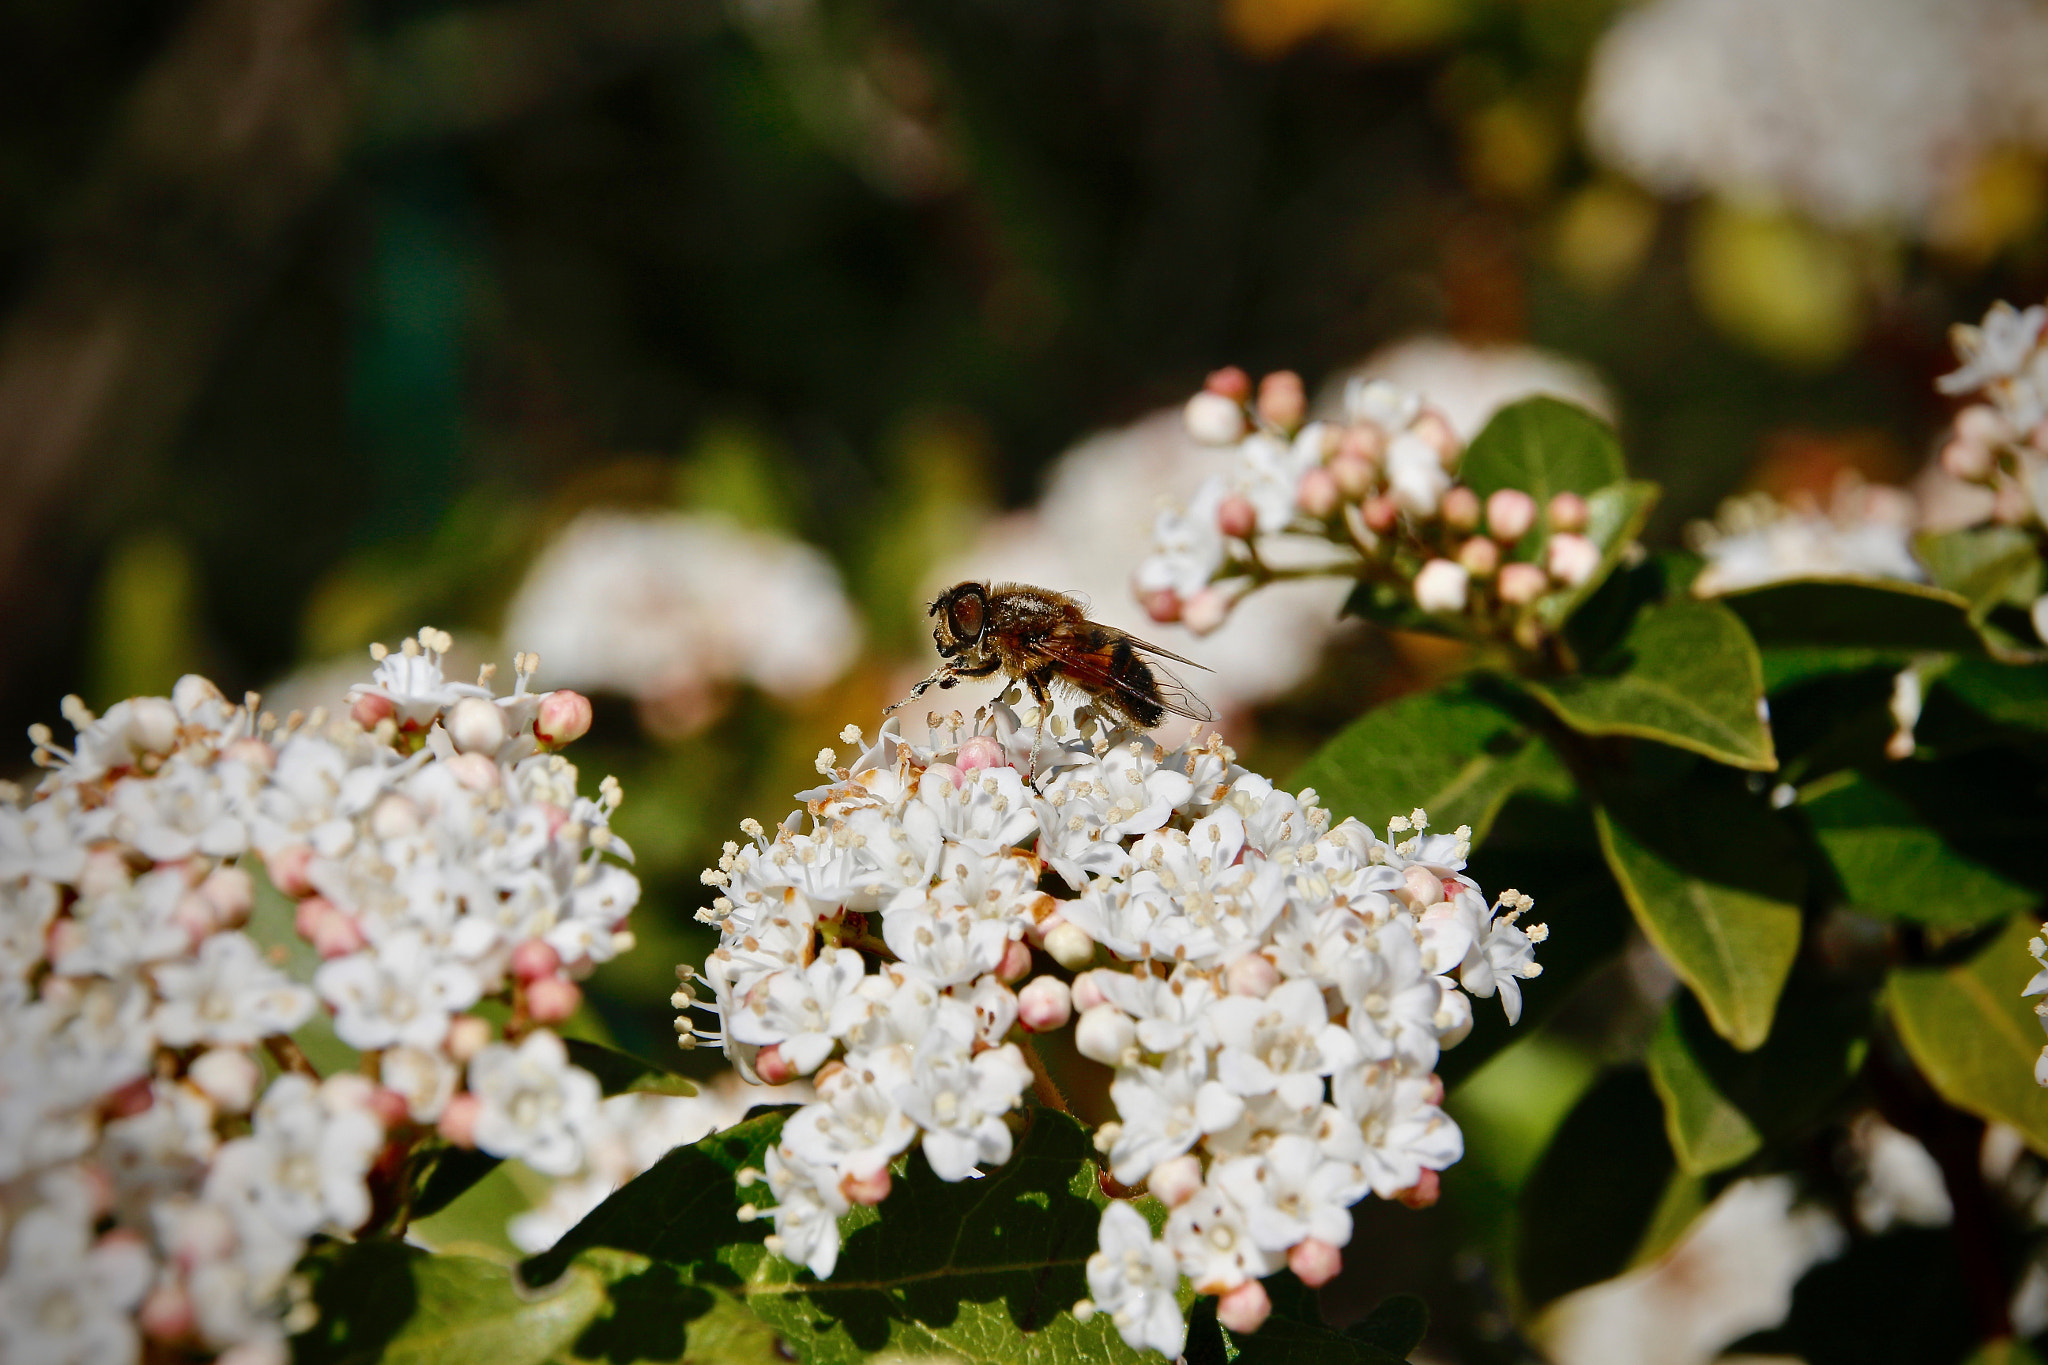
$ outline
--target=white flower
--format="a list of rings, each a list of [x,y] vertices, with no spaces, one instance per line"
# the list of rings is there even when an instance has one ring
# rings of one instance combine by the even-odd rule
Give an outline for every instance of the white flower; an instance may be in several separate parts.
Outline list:
[[[381,645],[374,647],[371,655],[378,661],[370,683],[351,686],[348,697],[351,702],[362,696],[376,696],[392,703],[394,719],[400,728],[424,728],[464,698],[490,698],[490,690],[482,685],[447,681],[441,663],[453,643],[446,632],[423,627],[416,636],[405,639],[397,652],[386,652]]]
[[[461,1077],[460,1068],[440,1050],[401,1045],[383,1050],[378,1063],[381,1084],[405,1098],[409,1115],[416,1123],[433,1123],[441,1114]]]
[[[203,1043],[214,1046],[249,1046],[269,1036],[291,1032],[309,1019],[317,1005],[313,992],[264,962],[256,944],[238,931],[212,935],[201,945],[196,961],[160,963],[151,973],[161,999],[150,1022],[163,1042],[177,1048]]]
[[[1349,1208],[1366,1190],[1366,1182],[1357,1165],[1324,1159],[1314,1139],[1299,1134],[1282,1134],[1262,1154],[1239,1157],[1219,1163],[1209,1177],[1244,1210],[1247,1230],[1262,1249],[1280,1254],[1309,1237],[1339,1248],[1348,1244],[1353,1228]]]
[[[242,764],[174,754],[152,777],[132,776],[117,781],[108,797],[114,817],[110,831],[156,861],[169,863],[199,854],[216,857],[239,855],[250,843],[246,817],[253,808],[258,775]]]
[[[1460,613],[1467,605],[1470,573],[1463,565],[1449,559],[1435,558],[1425,563],[1414,578],[1415,605],[1422,611],[1432,613]]]
[[[774,1212],[776,1230],[767,1243],[770,1251],[807,1266],[819,1278],[828,1278],[835,1268],[840,1246],[838,1219],[851,1205],[839,1191],[836,1172],[829,1166],[819,1166],[796,1155],[788,1142],[769,1150],[764,1161],[767,1182],[777,1201]]]
[[[782,1057],[800,1074],[808,1074],[820,1065],[844,1036],[866,1016],[866,1002],[856,993],[866,971],[861,955],[849,949],[827,948],[805,969],[773,972],[749,989],[744,1005],[726,1019],[733,1039],[756,1046],[780,1044]]]
[[[922,1130],[920,1140],[927,1160],[941,1180],[961,1181],[979,1164],[1000,1165],[1009,1158],[1013,1141],[1002,1116],[1015,1107],[1032,1074],[1016,1045],[1006,1045],[971,1055],[966,1041],[943,1029],[934,1029],[919,1046],[908,1083],[895,1088],[895,1104]]]
[[[1098,1225],[1098,1250],[1087,1260],[1086,1273],[1095,1310],[1108,1314],[1126,1343],[1134,1349],[1152,1348],[1171,1360],[1179,1357],[1185,1347],[1186,1325],[1176,1297],[1180,1274],[1173,1251],[1164,1243],[1154,1239],[1145,1218],[1127,1202],[1111,1201],[1104,1209]]]
[[[1249,1231],[1245,1210],[1226,1192],[1211,1182],[1170,1213],[1163,1238],[1198,1293],[1221,1294],[1247,1281],[1270,1273],[1283,1263],[1260,1248]]]
[[[2022,377],[2039,341],[2043,327],[2048,324],[2048,306],[2034,305],[2020,311],[2003,300],[1994,302],[1980,325],[1957,324],[1950,333],[1961,364],[1957,370],[1936,379],[1936,386],[1943,394],[1960,395],[1983,389],[1997,381]]]
[[[783,1130],[782,1146],[798,1160],[862,1179],[873,1176],[915,1141],[919,1131],[916,1122],[902,1110],[895,1097],[914,1084],[910,1048],[901,1045],[849,1058],[845,1067],[817,1083],[817,1100],[790,1117]]]
[[[361,1076],[342,1074],[320,1083],[291,1072],[275,1080],[256,1108],[253,1133],[223,1145],[205,1182],[204,1197],[283,1235],[300,1239],[317,1231],[352,1232],[369,1217],[372,1202],[364,1179],[384,1141],[383,1128],[368,1107],[370,1083]]]
[[[1207,1133],[1219,1132],[1237,1122],[1244,1111],[1243,1101],[1209,1076],[1206,1055],[1199,1049],[1185,1049],[1165,1057],[1159,1066],[1120,1067],[1110,1093],[1118,1113],[1118,1130],[1109,1153],[1112,1173],[1122,1183],[1137,1184],[1162,1162],[1187,1152]]]
[[[80,896],[52,946],[53,963],[64,975],[119,975],[134,967],[182,955],[192,948],[192,933],[173,916],[190,886],[182,869],[166,868],[152,871],[130,881],[124,872]]]
[[[1467,888],[1450,903],[1471,933],[1473,943],[1458,969],[1459,983],[1471,994],[1485,999],[1498,992],[1509,1024],[1518,1022],[1521,1011],[1520,981],[1541,975],[1541,965],[1534,960],[1534,945],[1547,930],[1524,928],[1515,921],[1528,906],[1528,898],[1516,896],[1511,906],[1507,896],[1489,909],[1480,893]]]
[[[551,1032],[536,1030],[515,1048],[502,1044],[486,1045],[469,1064],[469,1089],[480,1102],[475,1129],[477,1147],[493,1155],[517,1158],[545,1174],[568,1175],[581,1163],[579,1131],[596,1111],[600,1097],[598,1082],[590,1074],[570,1064],[563,1041]]]
[[[1847,481],[1837,488],[1829,506],[1783,506],[1764,493],[1724,501],[1714,523],[1696,523],[1688,529],[1688,541],[1709,561],[1693,582],[1694,595],[1711,596],[1790,578],[1863,577],[1925,582],[1927,574],[1911,550],[1919,510],[1905,490]]]
[[[939,987],[968,983],[998,967],[1009,939],[1009,927],[997,921],[982,920],[968,921],[951,914],[935,915],[919,908],[892,909],[884,918],[884,940],[907,969]]]
[[[1413,921],[1404,914],[1371,935],[1369,949],[1349,957],[1339,966],[1339,984],[1348,1007],[1347,1024],[1363,1060],[1384,1062],[1397,1056],[1424,1070],[1433,1068],[1440,1052],[1436,1019],[1443,994],[1437,978],[1424,967]]]
[[[355,953],[323,963],[314,976],[315,987],[335,1012],[334,1029],[344,1042],[365,1051],[403,1044],[420,1048],[436,1048],[446,1034],[451,1015],[477,1002],[482,987],[473,969],[441,958],[423,934],[407,928],[394,934],[373,950]]]
[[[1334,1100],[1352,1127],[1336,1135],[1334,1156],[1355,1162],[1375,1193],[1386,1199],[1416,1184],[1423,1169],[1443,1170],[1463,1155],[1462,1135],[1454,1122],[1429,1100],[1433,1087],[1430,1078],[1405,1074],[1386,1063],[1340,1071],[1333,1079]]]
[[[1323,1077],[1358,1060],[1357,1046],[1343,1027],[1329,1022],[1320,988],[1313,981],[1286,981],[1263,999],[1232,995],[1217,1002],[1208,1015],[1209,1028],[1220,1047],[1216,1062],[1218,1081],[1234,1095],[1251,1096],[1272,1092],[1297,1107],[1322,1099]]]
[[[1390,490],[1397,507],[1411,516],[1425,518],[1434,516],[1444,493],[1448,491],[1452,483],[1435,446],[1412,432],[1402,432],[1390,444],[1385,457]]]
[[[120,1365],[140,1358],[140,1338],[129,1315],[147,1292],[155,1268],[146,1247],[134,1234],[108,1236],[94,1244],[89,1218],[59,1205],[42,1205],[22,1214],[10,1230],[8,1268],[0,1278],[0,1357],[16,1365]]]

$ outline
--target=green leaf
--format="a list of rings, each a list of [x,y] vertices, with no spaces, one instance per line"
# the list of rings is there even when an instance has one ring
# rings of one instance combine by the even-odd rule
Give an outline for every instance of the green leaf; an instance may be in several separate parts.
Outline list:
[[[1655,787],[1640,784],[1606,793],[1596,815],[1603,852],[1642,930],[1701,1001],[1716,1031],[1744,1051],[1758,1047],[1769,1034],[1775,1006],[1799,945],[1804,876],[1795,841],[1773,813],[1728,784],[1697,779]]]
[[[1674,1168],[1657,1097],[1641,1069],[1627,1068],[1609,1071],[1584,1094],[1554,1134],[1521,1194],[1515,1257],[1516,1274],[1523,1298],[1533,1307],[1623,1272],[1653,1225]]]
[[[1372,710],[1346,727],[1293,775],[1290,787],[1312,786],[1335,818],[1353,817],[1381,829],[1389,818],[1420,807],[1428,812],[1434,829],[1470,825],[1475,845],[1483,840],[1501,806],[1516,789],[1531,785],[1561,795],[1569,794],[1570,780],[1547,746],[1506,709],[1464,684],[1411,695]]]
[[[1866,649],[1896,654],[1930,652],[1976,655],[1984,652],[1983,641],[1970,622],[1968,600],[1944,589],[1892,580],[1835,578],[1785,580],[1726,594],[1716,598],[1740,617],[1760,647]]]
[[[2000,726],[2029,731],[2048,731],[2048,667],[2004,663],[1986,659],[1962,659],[1941,673],[1930,693],[1930,706],[1945,693],[1985,720]]]
[[[783,1365],[792,1358],[788,1346],[771,1327],[756,1316],[729,1283],[699,1283],[692,1270],[613,1251],[593,1250],[580,1253],[571,1270],[596,1269],[605,1276],[608,1309],[591,1322],[559,1360],[559,1365],[602,1362],[606,1365],[628,1365],[632,1362],[705,1362],[710,1365]]]
[[[2040,899],[2039,893],[1959,851],[1902,794],[1867,776],[1845,773],[1801,805],[1849,903],[1875,916],[1946,927],[1974,927],[2027,908]]]
[[[1588,518],[1585,534],[1603,552],[1595,571],[1579,586],[1545,596],[1536,605],[1536,617],[1554,630],[1559,628],[1597,594],[1640,535],[1659,496],[1660,489],[1653,483],[1626,480],[1597,489],[1587,496]],[[1527,545],[1527,537],[1518,549]]]
[[[377,1240],[331,1246],[306,1261],[319,1322],[293,1341],[297,1365],[469,1365],[545,1365],[559,1357],[606,1308],[605,1278],[593,1268],[579,1265],[539,1295],[522,1291],[506,1266],[473,1257],[431,1254],[398,1242]]]
[[[1314,1294],[1290,1272],[1283,1270],[1263,1280],[1273,1306],[1272,1314],[1255,1334],[1225,1334],[1224,1339],[1229,1357],[1240,1365],[1361,1365],[1400,1365],[1406,1353],[1394,1353],[1353,1330],[1340,1332],[1323,1322]]]
[[[1501,488],[1517,488],[1530,494],[1543,509],[1556,492],[1572,491],[1587,495],[1625,479],[1626,472],[1621,450],[1611,426],[1585,409],[1551,396],[1534,396],[1501,408],[1466,449],[1458,474],[1482,499]]]
[[[2026,1343],[2010,1338],[2002,1338],[1984,1344],[1981,1348],[1971,1355],[1964,1365],[2043,1365],[2040,1356],[2028,1347]]]
[[[2018,917],[1962,964],[1898,968],[1890,975],[1888,995],[1891,1016],[1909,1053],[1938,1093],[1951,1104],[1988,1121],[2003,1122],[2017,1129],[2035,1151],[2048,1155],[2048,1090],[2034,1084],[2033,1067],[2046,1039],[2031,1003],[2019,994],[2038,967],[2026,946],[2037,929],[2030,919]]]
[[[1980,618],[2000,604],[2027,606],[2038,593],[2043,569],[2033,535],[2018,527],[1993,525],[1944,533],[1925,533],[1915,539],[1915,551],[1936,585],[1967,600],[1974,615]]]
[[[1770,731],[1759,711],[1764,692],[1758,652],[1738,618],[1717,603],[1687,600],[1644,609],[1598,671],[1525,682],[1524,686],[1569,726],[1590,736],[1626,735],[1652,739],[1743,769],[1769,770],[1777,766]]]
[[[1770,1143],[1804,1132],[1826,1113],[1860,1070],[1867,1048],[1874,1004],[1869,995],[1820,982],[1794,980],[1769,1039],[1756,1052],[1738,1052],[1715,1034],[1693,997],[1682,993],[1666,1011],[1646,1057],[1652,1082],[1663,1103],[1666,1131],[1682,1171],[1702,1176],[1740,1164]]]
[[[1420,1297],[1410,1294],[1396,1294],[1382,1301],[1365,1318],[1346,1328],[1346,1334],[1404,1359],[1419,1347],[1427,1333],[1430,1317],[1427,1305]]]
[[[697,1094],[697,1087],[685,1078],[655,1063],[583,1039],[565,1039],[569,1060],[595,1077],[606,1097],[627,1093],[644,1093],[675,1096],[691,1096]]]

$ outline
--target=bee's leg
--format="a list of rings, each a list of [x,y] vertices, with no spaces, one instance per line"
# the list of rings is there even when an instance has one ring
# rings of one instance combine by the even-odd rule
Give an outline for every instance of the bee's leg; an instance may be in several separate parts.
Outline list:
[[[915,685],[907,696],[884,708],[884,715],[890,714],[909,702],[922,696],[934,685],[939,686],[942,690],[954,686],[957,681],[954,669],[950,666],[942,666]]]
[[[1040,711],[1037,731],[1028,765],[1027,785],[1035,780],[1035,767],[1038,751],[1042,744],[1051,701],[1047,683],[1053,675],[1051,669],[1024,674],[1024,680]]]

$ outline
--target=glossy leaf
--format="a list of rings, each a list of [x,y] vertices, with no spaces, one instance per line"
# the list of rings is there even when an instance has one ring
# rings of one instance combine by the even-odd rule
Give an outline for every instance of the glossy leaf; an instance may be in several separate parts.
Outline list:
[[[1626,472],[1620,447],[1611,426],[1585,409],[1552,396],[1533,396],[1499,409],[1468,447],[1459,468],[1459,477],[1483,498],[1504,487],[1527,491],[1542,508],[1556,492],[1571,491],[1586,495],[1624,479]]]
[[[1740,617],[1760,647],[1866,649],[1897,653],[1930,652],[1982,654],[1984,645],[1969,619],[1969,601],[1944,589],[1892,580],[1834,578],[1786,580],[1726,594],[1717,598]]]
[[[1710,602],[1682,601],[1642,610],[1617,648],[1587,673],[1527,682],[1527,689],[1571,727],[1589,735],[1626,735],[1652,739],[1737,767],[1766,771],[1777,765],[1770,732],[1760,713],[1763,688],[1759,655],[1739,619],[1725,608]]]
[[[1603,851],[1641,928],[1702,1003],[1716,1031],[1742,1050],[1755,1049],[1769,1035],[1774,1008],[1800,942],[1804,877],[1795,842],[1771,810],[1724,784],[1696,779],[1688,782],[1605,793],[1596,817]]]
[[[1914,549],[1936,585],[1965,599],[1979,617],[2001,603],[2024,606],[2039,592],[2043,566],[2033,536],[2019,527],[1993,525],[1918,536]]]
[[[1419,1347],[1427,1333],[1430,1317],[1427,1303],[1413,1294],[1396,1294],[1382,1301],[1367,1316],[1346,1329],[1346,1334],[1404,1359]]]
[[[1962,963],[1896,969],[1887,988],[1891,1015],[1913,1060],[1944,1099],[1969,1113],[2015,1127],[2034,1150],[2048,1155],[2048,1091],[2034,1083],[2033,1067],[2046,1039],[2031,1004],[2019,994],[2038,967],[2026,948],[2037,927],[2029,917],[2018,917]]]
[[[687,1079],[657,1064],[620,1051],[581,1039],[566,1039],[569,1061],[595,1076],[606,1096],[628,1093],[645,1093],[674,1096],[691,1096],[697,1093],[697,1087]]]
[[[1849,903],[1876,916],[1947,927],[1970,927],[2024,910],[2039,900],[2039,893],[1959,851],[1899,793],[1870,778],[1850,773],[1828,783],[1802,807]]]
[[[1570,780],[1548,747],[1508,710],[1463,685],[1408,696],[1372,710],[1346,727],[1293,776],[1290,788],[1313,787],[1336,818],[1354,817],[1380,830],[1389,818],[1421,807],[1429,813],[1434,829],[1471,825],[1475,844],[1483,840],[1501,806],[1516,789],[1529,785],[1567,795]]]
[[[1675,1165],[1665,1138],[1660,1104],[1642,1070],[1631,1068],[1608,1072],[1586,1092],[1558,1128],[1522,1191],[1515,1260],[1516,1274],[1524,1299],[1534,1306],[1623,1272],[1650,1231]]]
[[[1648,1051],[1649,1074],[1664,1108],[1666,1132],[1682,1171],[1700,1176],[1738,1165],[1770,1143],[1803,1131],[1824,1115],[1862,1067],[1872,1018],[1870,997],[1834,983],[1796,979],[1786,995],[1770,1038],[1758,1050],[1740,1053],[1715,1034],[1692,996],[1683,994],[1669,1006]]]
[[[1929,705],[1946,695],[1992,724],[2021,730],[2048,731],[2048,670],[2037,666],[2008,664],[1985,659],[1964,659],[1942,672],[1933,687]]]

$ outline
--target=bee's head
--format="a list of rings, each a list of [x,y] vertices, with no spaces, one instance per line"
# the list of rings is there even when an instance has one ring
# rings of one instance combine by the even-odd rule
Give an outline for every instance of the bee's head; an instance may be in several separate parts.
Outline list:
[[[930,605],[929,614],[935,619],[934,640],[942,656],[953,657],[977,647],[988,621],[986,585],[968,580],[947,589]]]

